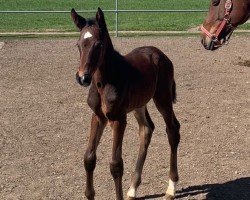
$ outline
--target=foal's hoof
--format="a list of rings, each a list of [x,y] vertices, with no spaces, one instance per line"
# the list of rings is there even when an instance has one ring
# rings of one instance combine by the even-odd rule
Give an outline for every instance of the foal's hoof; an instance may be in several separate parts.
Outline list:
[[[167,194],[166,194],[164,198],[164,200],[174,200],[176,198],[174,196]]]

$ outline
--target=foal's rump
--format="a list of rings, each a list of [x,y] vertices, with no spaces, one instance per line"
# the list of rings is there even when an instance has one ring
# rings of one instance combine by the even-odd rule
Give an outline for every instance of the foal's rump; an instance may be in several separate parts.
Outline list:
[[[162,51],[155,47],[151,46],[146,46],[144,47],[140,47],[135,49],[125,56],[126,61],[128,62],[133,72],[135,71],[138,73],[132,73],[137,75],[131,78],[129,74],[128,77],[130,77],[130,91],[133,95],[135,99],[140,99],[141,103],[144,104],[148,102],[151,98],[155,96],[156,93],[166,94],[170,92],[174,102],[175,96],[175,87],[173,65],[170,60]]]
[[[156,78],[155,83],[157,82],[158,76],[166,76],[166,78],[173,77],[173,65],[169,58],[159,49],[155,47],[151,46],[143,46],[145,47],[140,47],[135,49],[125,56],[125,58],[127,61],[132,67],[143,75],[147,75],[150,74],[152,78]],[[163,73],[164,74],[159,74],[159,73]]]

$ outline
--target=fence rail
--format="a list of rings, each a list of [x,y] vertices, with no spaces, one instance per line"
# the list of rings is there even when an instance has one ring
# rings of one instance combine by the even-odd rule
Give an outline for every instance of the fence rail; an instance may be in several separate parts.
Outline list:
[[[179,12],[183,13],[198,12],[206,12],[209,10],[102,10],[105,12],[112,12],[116,13],[123,12]],[[0,11],[0,13],[68,13],[71,11],[67,11],[47,10],[33,10],[33,11],[28,10],[16,11],[18,10],[12,11],[13,10],[10,10],[6,11]],[[94,13],[97,11],[95,10],[80,10],[76,12],[83,13]]]

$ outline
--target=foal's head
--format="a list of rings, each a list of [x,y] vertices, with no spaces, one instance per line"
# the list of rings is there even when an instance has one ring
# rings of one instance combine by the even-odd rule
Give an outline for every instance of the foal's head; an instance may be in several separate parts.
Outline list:
[[[80,32],[80,36],[77,42],[77,46],[79,50],[80,56],[80,64],[78,70],[76,74],[76,78],[79,84],[86,87],[90,85],[92,77],[96,70],[102,63],[104,58],[105,52],[108,48],[105,48],[110,40],[107,29],[104,17],[102,10],[98,8],[95,19],[89,19],[87,20],[79,15],[77,13],[73,8],[71,11],[71,16],[75,24]]]

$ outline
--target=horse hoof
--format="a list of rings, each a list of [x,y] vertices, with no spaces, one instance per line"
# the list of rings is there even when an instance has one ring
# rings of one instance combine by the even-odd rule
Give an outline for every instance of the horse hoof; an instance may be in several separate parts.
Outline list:
[[[164,200],[174,200],[176,198],[174,196],[167,194],[166,194],[164,198]]]

